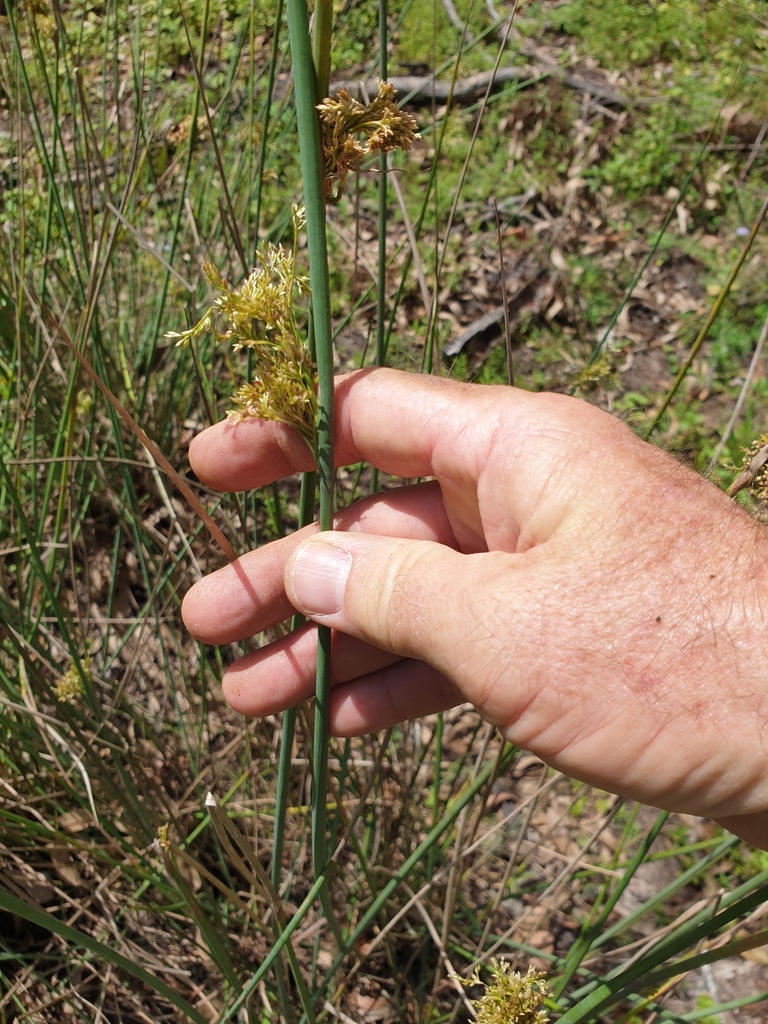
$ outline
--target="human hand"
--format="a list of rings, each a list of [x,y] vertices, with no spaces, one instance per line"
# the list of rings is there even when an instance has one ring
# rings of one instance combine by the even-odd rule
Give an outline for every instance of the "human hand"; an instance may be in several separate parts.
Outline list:
[[[717,489],[632,433],[622,422],[574,398],[481,386],[373,369],[337,381],[336,464],[365,460],[400,478],[435,477],[429,483],[383,492],[339,512],[336,533],[318,535],[313,527],[253,551],[196,584],[186,596],[182,613],[191,632],[206,643],[235,642],[286,619],[294,609],[333,628],[331,730],[343,736],[369,732],[467,700],[508,739],[574,777],[660,807],[708,815],[762,846],[768,839],[768,777],[763,736],[768,700],[765,648],[766,540],[764,530]],[[313,467],[304,442],[284,425],[248,421],[214,425],[193,441],[189,459],[201,480],[218,489],[241,491]],[[275,713],[313,693],[316,628],[311,623],[228,667],[222,686],[232,707],[252,717]]]

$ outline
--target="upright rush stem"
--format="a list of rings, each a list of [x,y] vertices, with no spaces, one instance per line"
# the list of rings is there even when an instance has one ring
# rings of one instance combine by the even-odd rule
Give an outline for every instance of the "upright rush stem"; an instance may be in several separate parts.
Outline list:
[[[324,163],[317,105],[319,88],[326,95],[329,70],[332,6],[330,0],[317,0],[315,7],[315,44],[314,55],[309,33],[309,18],[306,0],[288,0],[286,5],[296,101],[300,157],[305,199],[311,297],[318,380],[317,458],[319,491],[319,520],[321,530],[332,530],[334,506],[333,424],[334,420],[333,357],[325,213]],[[315,876],[319,878],[324,872],[328,858],[326,832],[327,768],[330,679],[330,630],[320,625],[318,633],[315,720],[313,759],[312,816],[312,847]]]
[[[311,43],[313,65],[315,73],[316,97],[319,102],[329,94],[330,80],[330,59],[332,32],[333,4],[331,0],[318,0],[315,4]]]

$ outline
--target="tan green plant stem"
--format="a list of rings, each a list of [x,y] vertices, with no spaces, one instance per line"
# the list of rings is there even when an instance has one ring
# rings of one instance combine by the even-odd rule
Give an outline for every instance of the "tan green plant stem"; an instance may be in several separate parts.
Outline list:
[[[749,237],[745,245],[715,301],[705,322],[693,343],[685,360],[648,428],[646,437],[653,433],[670,404],[680,385],[687,374],[709,331],[720,312],[747,257],[768,211],[768,194],[766,196],[751,229]]]
[[[270,116],[275,84],[280,60],[281,30],[283,11],[283,0],[278,0],[275,14],[273,39],[270,62],[268,68],[268,75],[265,99],[257,169],[255,201],[254,206],[254,250],[258,250],[259,245],[262,203],[270,129]],[[249,374],[252,369],[249,365]]]
[[[386,302],[388,193],[387,173],[388,169],[388,154],[382,151],[379,156],[378,202],[378,254],[376,332],[376,366],[385,366],[387,357]],[[388,76],[388,0],[379,0],[379,76],[381,81],[386,81]],[[373,467],[371,483],[371,494],[379,490],[379,471]]]
[[[180,1],[178,5],[187,42],[198,93],[201,100],[216,163],[219,172],[220,184],[232,226],[232,237],[245,274],[248,270],[248,262],[238,228],[239,220],[235,211],[227,181],[227,177],[217,139],[217,134],[208,103],[205,97],[205,89],[201,70],[202,66],[195,57],[193,45],[184,11],[183,5]],[[207,22],[207,4],[204,27]],[[190,137],[194,129],[190,127]],[[203,40],[206,32],[203,31]],[[190,142],[190,151],[192,147]]]
[[[307,0],[288,0],[286,7],[296,102],[300,157],[305,202],[312,317],[318,385],[318,408],[316,444],[319,490],[319,523],[321,530],[333,529],[334,497],[334,464],[333,441],[334,415],[334,374],[326,229],[324,162],[318,106],[317,86],[327,82],[331,35],[331,6],[329,0],[320,0],[315,9],[315,57],[310,40]],[[331,928],[335,923],[325,877],[328,860],[327,837],[327,765],[328,761],[331,635],[327,627],[319,626],[317,643],[316,700],[312,762],[312,855],[316,879],[325,878],[318,891]]]

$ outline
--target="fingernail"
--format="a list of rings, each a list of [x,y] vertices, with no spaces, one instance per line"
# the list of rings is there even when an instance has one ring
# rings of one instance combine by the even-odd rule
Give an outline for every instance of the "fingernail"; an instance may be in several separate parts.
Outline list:
[[[328,615],[337,613],[341,610],[345,588],[352,562],[351,555],[344,550],[322,542],[309,543],[300,549],[295,559],[293,567],[293,587],[300,609],[308,615]]]

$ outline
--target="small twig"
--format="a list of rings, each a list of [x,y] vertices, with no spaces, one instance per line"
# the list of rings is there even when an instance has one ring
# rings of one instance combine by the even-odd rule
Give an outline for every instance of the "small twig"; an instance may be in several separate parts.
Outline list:
[[[646,437],[650,437],[657,427],[670,404],[708,334],[711,327],[719,314],[750,251],[760,228],[768,212],[768,192],[766,192],[764,200],[752,226],[749,237],[713,304],[707,317],[666,395],[660,407],[656,412],[647,430]]]
[[[418,893],[414,893],[410,886],[404,883],[403,887],[411,899],[413,905],[421,917],[430,935],[450,981],[456,990],[465,1007],[472,1013],[473,1009],[466,992],[460,976],[453,965],[448,955],[445,943],[441,938]]]
[[[495,915],[502,900],[507,892],[507,884],[514,866],[519,866],[521,862],[519,856],[523,841],[528,832],[534,812],[537,806],[539,797],[547,792],[553,784],[554,777],[547,783],[547,776],[549,769],[546,764],[542,764],[540,771],[538,786],[532,795],[527,810],[516,832],[515,844],[507,857],[503,875],[496,888],[496,892],[492,901],[490,911],[487,915],[482,935],[476,946],[475,957],[476,962],[480,959],[494,922]]]
[[[170,543],[171,533],[175,530],[179,539],[189,558],[197,579],[201,579],[204,574],[192,548],[169,495],[157,463],[149,450],[144,446],[148,464],[160,498],[171,523],[168,540]]]
[[[505,47],[508,41],[509,35],[507,27],[507,22],[513,17],[506,18],[498,12],[492,0],[485,0],[486,9],[493,22],[495,23],[495,33]]]
[[[484,72],[458,80],[454,83],[439,81],[432,76],[408,76],[390,77],[389,82],[398,93],[405,95],[409,104],[426,104],[434,101],[445,102],[450,98],[454,102],[473,102],[483,97],[490,84],[495,88],[513,82],[518,82],[522,85],[533,85],[546,78],[553,77],[569,88],[582,92],[586,92],[604,104],[622,107],[630,106],[631,100],[608,86],[563,72],[559,67],[542,67],[518,66],[501,68],[496,71]],[[335,94],[342,88],[355,97],[360,97],[366,89],[375,93],[376,83],[369,80],[356,79],[340,81],[332,84],[330,93]]]
[[[449,358],[457,356],[466,346],[469,342],[493,328],[503,320],[505,315],[505,304],[495,307],[468,325],[461,333],[447,343],[443,348],[443,355]],[[532,293],[535,298],[537,283],[546,276],[546,271],[537,270],[513,295],[506,295],[507,312],[514,305],[519,307],[527,302]]]

